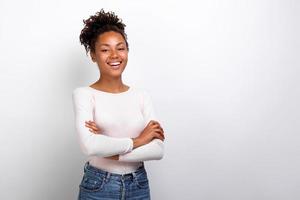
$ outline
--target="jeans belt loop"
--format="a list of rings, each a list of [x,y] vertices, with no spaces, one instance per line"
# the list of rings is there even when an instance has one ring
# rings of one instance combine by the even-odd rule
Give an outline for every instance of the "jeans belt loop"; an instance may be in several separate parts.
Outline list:
[[[133,177],[134,181],[136,178],[136,173],[134,172],[132,172]]]
[[[86,172],[88,164],[88,162],[86,162],[84,166],[84,172]]]
[[[111,175],[111,173],[110,172],[106,172],[105,178],[105,182],[107,182],[109,179]]]

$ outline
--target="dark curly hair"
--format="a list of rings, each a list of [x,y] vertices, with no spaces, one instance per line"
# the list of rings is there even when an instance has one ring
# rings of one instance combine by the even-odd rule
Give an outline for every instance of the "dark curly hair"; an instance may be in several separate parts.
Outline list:
[[[85,46],[86,54],[90,51],[91,52],[95,52],[95,44],[97,39],[99,35],[105,32],[112,31],[114,31],[120,33],[123,37],[125,41],[128,50],[129,50],[129,46],[127,40],[127,36],[125,32],[125,28],[126,26],[118,16],[113,12],[104,12],[103,8],[99,11],[101,12],[96,12],[96,14],[91,16],[87,19],[82,21],[85,25],[81,32],[80,37],[79,35],[80,43]]]

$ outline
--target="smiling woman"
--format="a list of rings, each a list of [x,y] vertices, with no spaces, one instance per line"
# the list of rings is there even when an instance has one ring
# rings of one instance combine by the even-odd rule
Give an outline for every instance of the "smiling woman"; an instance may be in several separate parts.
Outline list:
[[[84,167],[84,174],[79,187],[79,192],[78,199],[84,200],[87,199],[150,199],[150,190],[147,173],[144,165],[144,161],[162,159],[164,152],[164,131],[156,117],[149,93],[141,88],[125,85],[122,80],[122,73],[126,68],[128,57],[128,46],[127,37],[125,33],[125,24],[112,12],[105,12],[102,8],[101,11],[83,21],[85,25],[80,35],[80,41],[86,49],[86,53],[90,52],[91,60],[97,64],[100,74],[100,79],[88,86],[83,86],[75,88],[72,94],[75,117],[75,124],[81,149],[88,157]]]
[[[121,34],[113,31],[109,31],[109,32],[102,33],[98,38],[96,43],[95,44],[95,51],[91,53],[92,60],[97,63],[101,73],[113,76],[115,76],[119,77],[124,70],[126,66],[128,57],[128,52],[126,48],[126,44]]]

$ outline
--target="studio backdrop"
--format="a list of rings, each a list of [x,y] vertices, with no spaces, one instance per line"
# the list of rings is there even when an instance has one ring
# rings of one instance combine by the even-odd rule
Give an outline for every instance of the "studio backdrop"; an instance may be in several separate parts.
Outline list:
[[[299,34],[300,2],[295,0],[247,0],[157,1],[124,1],[118,0],[104,1],[100,0],[86,1],[17,1],[0,0],[0,120],[0,174],[0,200],[76,200],[86,157],[80,150],[76,135],[71,95],[74,88],[89,85],[98,79],[98,69],[79,42],[80,31],[83,27],[83,20],[103,8],[107,11],[114,11],[125,23],[130,48],[128,64],[123,74],[124,84],[145,88],[151,95],[156,112],[165,133],[165,153],[162,160],[145,161],[145,166],[148,171],[152,200],[300,200],[300,105],[300,62],[299,58],[300,46]]]

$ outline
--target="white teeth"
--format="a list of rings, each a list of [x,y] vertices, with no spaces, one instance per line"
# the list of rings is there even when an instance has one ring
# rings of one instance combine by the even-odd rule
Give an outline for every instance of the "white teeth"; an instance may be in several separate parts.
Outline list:
[[[109,63],[109,65],[114,65],[112,66],[116,65],[119,65],[121,63],[119,62],[115,62],[113,63]]]

